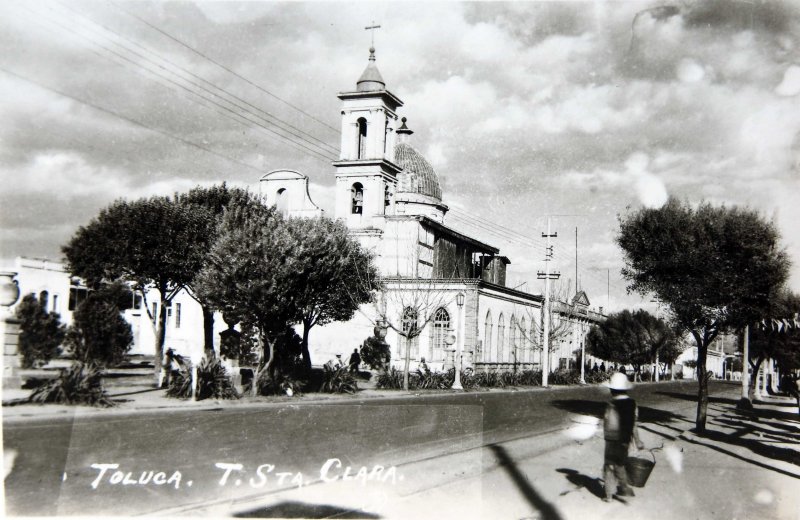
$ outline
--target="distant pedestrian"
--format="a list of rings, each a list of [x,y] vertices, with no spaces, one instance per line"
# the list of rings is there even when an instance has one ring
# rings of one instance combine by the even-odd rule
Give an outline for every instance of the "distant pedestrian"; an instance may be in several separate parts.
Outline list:
[[[599,365],[595,362],[591,370],[592,373],[596,373],[601,369],[597,366]]]
[[[355,348],[349,359],[349,368],[351,373],[357,373],[359,366],[361,363],[361,357],[358,351],[358,348]]]
[[[636,402],[628,395],[628,391],[633,387],[625,374],[617,372],[612,375],[607,385],[611,393],[611,398],[607,404],[604,419],[604,432],[605,446],[603,472],[604,477],[605,493],[604,501],[609,502],[613,496],[626,497],[632,497],[634,494],[628,483],[626,469],[629,447],[633,441],[638,449],[642,449],[643,445],[639,438],[637,428],[637,419],[638,413]]]
[[[606,371],[606,367],[604,362],[602,362],[600,366],[600,371],[605,373]]]

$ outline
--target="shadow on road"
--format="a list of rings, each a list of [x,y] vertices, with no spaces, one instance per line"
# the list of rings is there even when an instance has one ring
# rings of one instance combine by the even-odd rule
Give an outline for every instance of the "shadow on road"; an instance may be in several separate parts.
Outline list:
[[[695,393],[672,392],[662,391],[658,391],[653,393],[688,401],[697,402],[697,394]],[[718,404],[725,404],[736,405],[738,401],[737,399],[713,396],[708,396],[709,403]]]
[[[601,419],[603,418],[606,404],[604,401],[585,400],[577,399],[568,399],[564,400],[555,400],[550,403],[557,408],[576,414],[591,416]]]
[[[566,400],[555,400],[550,403],[557,408],[576,414],[591,416],[602,419],[604,415],[606,405],[606,401],[600,401],[573,399]],[[655,408],[644,406],[639,406],[639,421],[647,423],[660,423],[664,424],[679,421],[690,422],[681,415],[671,412]]]
[[[542,498],[537,491],[533,488],[528,480],[526,475],[519,471],[515,462],[508,454],[506,450],[501,445],[493,444],[489,446],[498,460],[500,465],[509,475],[518,489],[528,501],[541,515],[541,520],[563,520],[557,509],[553,505]]]
[[[577,489],[584,488],[595,496],[602,499],[605,495],[604,486],[601,479],[588,476],[581,473],[576,470],[568,468],[558,468],[556,471],[565,475],[567,480],[574,485]],[[570,491],[562,492],[562,495],[569,493]]]
[[[337,506],[318,504],[309,504],[301,502],[291,501],[286,501],[268,507],[264,507],[238,513],[233,515],[234,517],[245,518],[300,518],[317,519],[330,518],[353,519],[377,519],[382,517],[371,513],[341,508]]]

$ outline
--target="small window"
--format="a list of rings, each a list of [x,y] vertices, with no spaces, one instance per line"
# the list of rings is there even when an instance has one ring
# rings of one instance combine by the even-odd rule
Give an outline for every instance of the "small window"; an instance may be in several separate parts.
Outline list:
[[[52,312],[54,313],[58,313],[58,295],[53,295]]]
[[[49,295],[48,291],[45,290],[40,292],[39,297],[39,302],[43,309],[46,311],[48,307],[49,299]]]
[[[175,328],[180,328],[181,324],[181,303],[176,303],[175,308]]]
[[[151,306],[152,308],[152,315],[154,323],[158,323],[158,315],[157,311],[158,309],[157,305],[158,306],[157,302],[152,302]]]
[[[85,300],[88,294],[88,289],[80,287],[76,287],[72,286],[74,287],[70,287],[69,293],[68,310],[72,311],[76,310],[81,303]]]
[[[444,354],[447,332],[450,327],[450,320],[449,313],[443,308],[438,308],[434,314],[431,344],[430,360],[435,362],[444,360]]]
[[[288,216],[288,196],[287,192],[285,188],[282,188],[277,191],[276,198],[276,208],[279,213],[283,216]]]
[[[363,187],[361,183],[354,183],[351,189],[351,214],[363,214],[363,197],[364,199]]]
[[[401,337],[399,354],[404,360],[407,348],[411,359],[416,359],[418,355],[418,343],[419,339],[418,326],[418,314],[416,310],[410,307],[406,307],[402,315],[402,330],[405,336]],[[408,336],[412,336],[409,340]]]
[[[362,117],[357,120],[358,126],[358,159],[366,158],[366,153],[367,123],[366,119]]]

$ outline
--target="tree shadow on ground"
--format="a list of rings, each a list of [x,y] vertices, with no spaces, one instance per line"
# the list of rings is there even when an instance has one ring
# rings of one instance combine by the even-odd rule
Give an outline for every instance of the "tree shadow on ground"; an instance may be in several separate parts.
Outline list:
[[[604,401],[599,401],[575,399],[567,399],[565,400],[555,400],[551,402],[551,405],[555,407],[575,414],[591,416],[602,419],[604,415],[606,404]]]
[[[231,516],[242,518],[299,518],[318,519],[331,518],[354,519],[377,519],[382,517],[375,514],[343,508],[336,506],[321,504],[311,504],[294,501],[285,501],[274,505],[237,513]]]
[[[553,406],[571,413],[590,416],[600,419],[604,417],[606,402],[600,401],[573,399],[555,400],[551,402]],[[686,418],[678,414],[660,409],[643,406],[639,406],[639,422],[656,423],[667,423],[680,421],[689,422]]]
[[[782,442],[792,442],[800,444],[800,430],[791,431],[780,426],[786,426],[779,423],[757,421],[749,423],[739,419],[726,417],[715,419],[714,423],[724,426],[738,429],[747,433],[754,433],[775,441]],[[775,428],[779,429],[777,432]]]
[[[667,396],[678,399],[689,401],[697,402],[697,394],[695,393],[672,392],[662,391],[656,391],[655,394]],[[718,404],[727,404],[734,405],[739,401],[736,399],[712,396],[709,396],[709,403]]]
[[[574,485],[577,489],[584,488],[595,496],[602,499],[605,495],[604,486],[600,478],[594,478],[569,468],[558,468],[556,471],[565,475],[567,480]],[[571,491],[565,491],[560,494],[565,495]]]
[[[540,514],[541,520],[562,520],[561,516],[555,507],[550,503],[543,499],[530,483],[526,475],[519,470],[516,463],[509,455],[504,447],[493,443],[489,447],[497,458],[500,466],[504,469],[522,494],[527,500]]]

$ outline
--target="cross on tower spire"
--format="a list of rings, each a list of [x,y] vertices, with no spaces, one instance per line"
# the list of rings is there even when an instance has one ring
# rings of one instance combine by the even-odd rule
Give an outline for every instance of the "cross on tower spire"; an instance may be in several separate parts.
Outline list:
[[[374,39],[375,29],[381,28],[381,26],[375,24],[374,20],[373,19],[372,24],[372,25],[365,27],[365,30],[371,30],[371,48],[375,49],[374,48]]]

